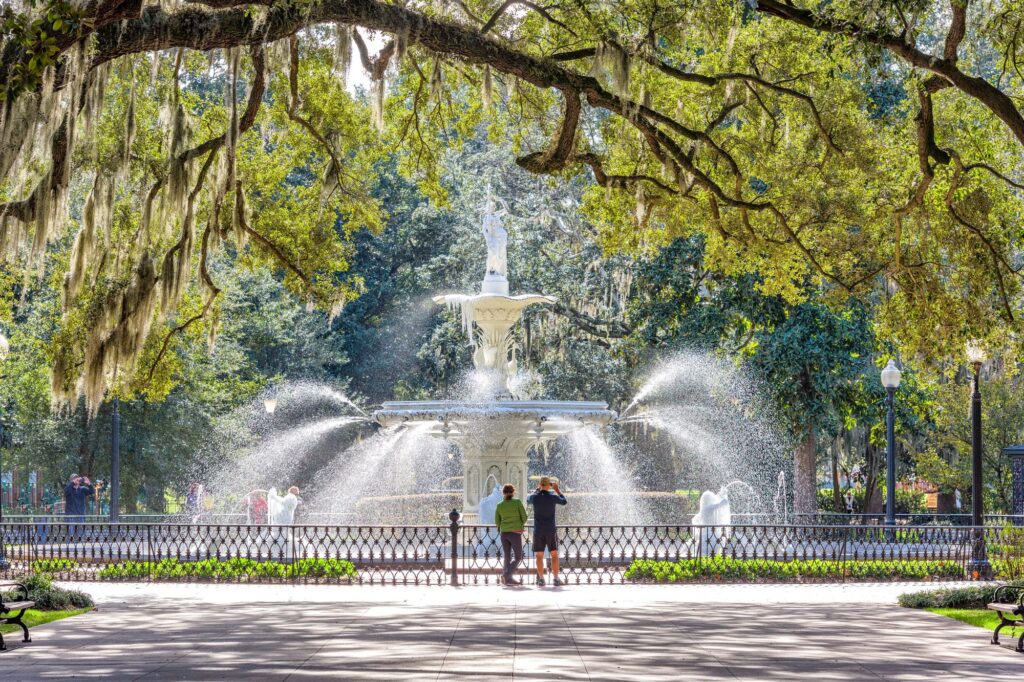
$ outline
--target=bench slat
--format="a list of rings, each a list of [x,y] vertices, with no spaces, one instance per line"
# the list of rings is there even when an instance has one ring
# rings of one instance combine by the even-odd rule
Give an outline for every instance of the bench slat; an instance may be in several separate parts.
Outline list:
[[[18,601],[14,602],[7,602],[3,603],[3,608],[8,611],[13,610],[17,610],[30,608],[35,605],[35,601]]]
[[[1024,607],[1017,603],[989,603],[986,607],[990,610],[1013,613],[1019,613],[1024,611]]]

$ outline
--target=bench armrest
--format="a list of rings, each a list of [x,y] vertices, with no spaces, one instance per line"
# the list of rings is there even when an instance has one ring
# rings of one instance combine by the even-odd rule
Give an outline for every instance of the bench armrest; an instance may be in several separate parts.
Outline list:
[[[5,581],[0,584],[0,611],[7,611],[4,607],[5,600],[4,600],[3,596],[5,592],[11,592],[18,588],[19,588],[23,596],[19,599],[16,595],[11,601],[29,601],[29,593],[26,585],[20,581]]]
[[[1002,585],[997,588],[993,596],[993,602],[1000,603],[1000,595],[1005,594],[1007,600],[1002,603],[1007,603],[1015,601],[1024,607],[1024,585]]]

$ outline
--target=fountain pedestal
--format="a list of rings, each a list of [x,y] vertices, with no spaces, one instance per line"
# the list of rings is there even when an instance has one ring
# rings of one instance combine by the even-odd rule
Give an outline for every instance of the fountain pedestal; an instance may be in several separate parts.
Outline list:
[[[516,375],[518,367],[513,345],[512,328],[520,319],[525,308],[534,304],[550,305],[556,303],[556,298],[535,294],[511,296],[505,294],[487,293],[488,283],[499,289],[502,282],[485,279],[482,286],[484,293],[476,295],[443,295],[432,298],[435,303],[459,309],[463,322],[463,327],[473,347],[473,359],[476,370],[497,374],[501,381],[501,385],[511,392],[510,381]],[[507,293],[508,282],[504,280],[504,289]]]
[[[483,402],[430,401],[386,402],[373,416],[384,427],[430,423],[434,425],[426,431],[432,436],[445,438],[457,444],[463,456],[463,516],[467,524],[493,521],[479,518],[479,502],[490,493],[494,486],[512,483],[523,498],[529,492],[528,465],[530,450],[579,428],[587,426],[607,426],[617,415],[604,402],[496,400]]]

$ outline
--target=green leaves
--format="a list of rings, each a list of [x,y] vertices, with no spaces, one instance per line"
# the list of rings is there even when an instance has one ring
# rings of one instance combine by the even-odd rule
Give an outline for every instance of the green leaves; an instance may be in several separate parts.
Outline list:
[[[924,580],[963,579],[964,569],[960,562],[944,560],[900,560],[896,561],[864,560],[857,561],[741,559],[725,557],[712,557],[675,561],[637,560],[632,562],[624,574],[625,579],[640,582],[665,582],[750,581],[785,582],[852,580]]]
[[[45,6],[39,9],[16,10],[11,4],[0,8],[0,45],[3,49],[6,78],[0,78],[0,100],[12,100],[22,93],[39,88],[45,69],[56,66],[60,53],[81,35],[83,29],[84,9],[80,4],[65,0],[48,0]]]
[[[111,581],[141,579],[176,581],[181,580],[244,581],[307,579],[357,580],[358,572],[353,564],[347,560],[324,558],[302,558],[289,563],[273,561],[262,561],[236,557],[227,559],[210,559],[191,561],[181,561],[177,559],[163,559],[157,562],[145,561],[128,561],[105,565],[98,573],[99,579]]]

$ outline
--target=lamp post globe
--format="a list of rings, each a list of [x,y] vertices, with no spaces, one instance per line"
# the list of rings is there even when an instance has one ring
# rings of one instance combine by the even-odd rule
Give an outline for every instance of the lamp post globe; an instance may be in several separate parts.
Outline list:
[[[881,382],[887,393],[886,402],[887,407],[886,424],[887,443],[886,448],[886,499],[885,522],[887,526],[895,526],[895,502],[896,470],[894,440],[894,395],[901,382],[901,372],[894,360],[890,359],[881,372]]]
[[[270,415],[274,414],[277,406],[277,402],[278,402],[276,398],[266,398],[263,402],[266,413]]]

